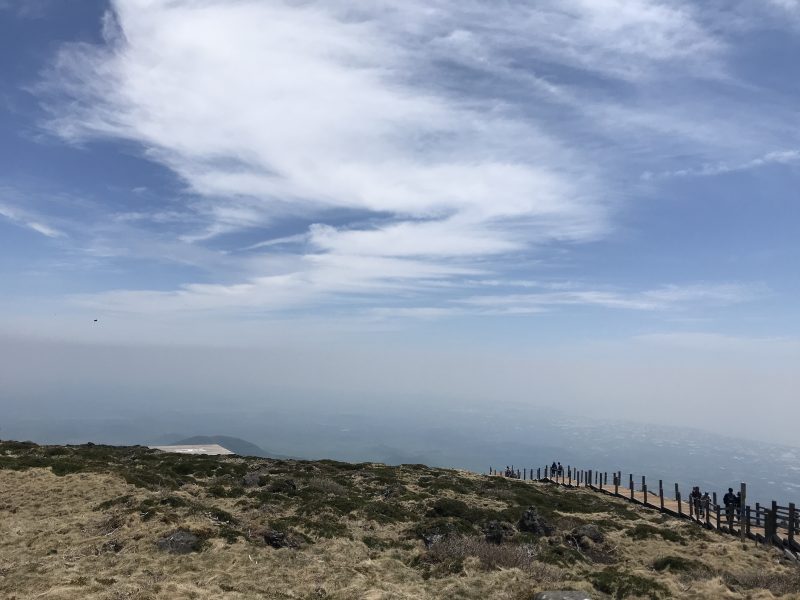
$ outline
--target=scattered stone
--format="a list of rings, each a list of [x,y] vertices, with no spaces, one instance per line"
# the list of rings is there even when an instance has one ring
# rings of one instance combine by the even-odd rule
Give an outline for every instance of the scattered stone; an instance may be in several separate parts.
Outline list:
[[[124,547],[122,543],[116,540],[109,540],[100,546],[100,552],[106,552],[117,553],[121,551]]]
[[[197,535],[185,530],[178,530],[159,540],[156,543],[159,549],[176,554],[186,554],[199,551],[202,547],[202,541]]]
[[[260,481],[263,474],[257,471],[253,471],[244,475],[242,479],[242,485],[245,487],[257,487],[261,485]]]
[[[279,479],[272,482],[269,487],[269,491],[279,493],[291,493],[297,490],[297,485],[293,479]]]
[[[393,485],[389,485],[384,488],[381,493],[381,497],[385,500],[395,497],[401,494],[402,490],[401,486]]]
[[[446,535],[441,533],[435,532],[429,533],[423,533],[421,537],[425,545],[426,549],[430,549],[434,545],[440,542],[445,539]]]
[[[542,518],[535,507],[531,506],[524,512],[517,525],[519,530],[541,536],[549,536],[555,531],[553,527]]]
[[[533,600],[591,600],[591,597],[586,592],[572,591],[547,591],[543,592],[539,592],[533,596]]]
[[[484,526],[485,541],[496,544],[500,544],[514,536],[515,531],[513,527],[510,523],[497,521],[490,521]]]
[[[262,535],[266,544],[276,549],[285,548],[297,548],[299,544],[291,537],[287,533],[275,530],[265,530]]]
[[[586,547],[590,545],[590,543],[597,544],[603,543],[605,539],[605,536],[597,526],[593,524],[586,524],[573,529],[567,536],[570,540],[582,547]]]

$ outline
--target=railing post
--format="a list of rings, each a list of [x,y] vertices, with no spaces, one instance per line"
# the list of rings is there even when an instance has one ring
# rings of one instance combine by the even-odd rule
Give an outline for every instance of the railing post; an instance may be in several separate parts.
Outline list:
[[[604,484],[606,485],[608,484],[607,479],[608,472],[604,472],[603,476],[604,478]]]
[[[720,514],[720,507],[719,505],[715,503],[716,521],[716,530],[720,530],[721,525]]]
[[[777,501],[773,500],[771,504],[771,513],[770,517],[772,522],[772,534],[773,536],[777,535],[778,531],[777,521],[778,509]]]
[[[616,473],[614,473],[613,476],[614,489],[614,493],[617,497],[619,494],[619,490],[618,492],[619,486],[619,481],[618,477]]]
[[[748,528],[748,526],[744,519],[745,515],[746,499],[746,483],[742,481],[741,486],[741,495],[739,509],[739,517],[740,521],[739,525],[740,531],[740,538],[743,542],[746,538],[746,531]]]
[[[790,548],[793,547],[794,537],[796,531],[797,521],[797,514],[796,507],[794,503],[789,503],[789,514],[788,531],[787,538],[789,542]]]
[[[636,499],[634,497],[634,491],[633,474],[629,474],[629,481],[630,499],[632,500]]]
[[[678,483],[675,483],[675,500],[677,501],[678,507],[678,511],[679,517],[682,513],[681,500],[681,497]]]
[[[712,501],[714,505],[717,505],[717,493],[715,492],[713,492],[712,497]]]
[[[756,526],[759,527],[761,526],[761,519],[760,514],[761,512],[760,503],[756,502],[755,505],[755,516]]]
[[[648,494],[646,482],[646,478],[643,474],[642,479],[642,485],[643,497],[644,505],[647,505],[648,499]]]
[[[746,535],[749,536],[750,532],[751,507],[746,505],[745,510],[745,517],[744,530]],[[741,523],[740,526],[741,528]]]
[[[770,544],[774,543],[774,538],[777,532],[777,503],[773,500],[772,506],[772,510],[765,510],[764,525],[765,541]]]
[[[664,499],[663,484],[663,480],[659,480],[659,493],[660,505],[660,509],[663,513],[664,509]]]

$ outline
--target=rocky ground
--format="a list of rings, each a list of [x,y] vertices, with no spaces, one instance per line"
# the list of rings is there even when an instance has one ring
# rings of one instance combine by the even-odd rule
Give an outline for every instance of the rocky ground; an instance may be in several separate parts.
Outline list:
[[[800,567],[772,548],[760,547],[593,492],[415,465],[348,464],[329,461],[286,461],[257,458],[187,456],[160,453],[146,449],[99,446],[38,446],[26,443],[0,442],[0,597],[12,599],[178,599],[398,599],[402,598],[531,599],[542,590],[578,590],[593,598],[800,598]]]

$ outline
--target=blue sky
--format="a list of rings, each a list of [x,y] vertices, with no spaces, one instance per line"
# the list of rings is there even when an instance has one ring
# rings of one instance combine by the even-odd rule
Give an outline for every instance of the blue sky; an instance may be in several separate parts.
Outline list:
[[[658,364],[680,359],[691,347],[696,364],[748,369],[790,407],[796,382],[788,367],[800,354],[798,312],[800,248],[800,3],[795,0],[720,2],[589,0],[501,2],[437,0],[396,3],[151,0],[82,1],[0,0],[0,333],[6,336],[102,344],[282,345],[317,342],[342,347],[400,345],[407,358],[434,347],[485,352],[613,356],[622,364],[656,344]],[[689,395],[719,389],[712,374]]]

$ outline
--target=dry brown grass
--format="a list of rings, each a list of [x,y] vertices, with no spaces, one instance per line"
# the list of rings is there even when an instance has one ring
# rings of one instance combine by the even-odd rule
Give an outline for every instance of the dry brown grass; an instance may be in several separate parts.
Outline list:
[[[426,549],[420,541],[408,538],[406,521],[382,522],[367,518],[360,508],[342,516],[322,506],[318,514],[298,517],[296,510],[269,499],[258,509],[236,497],[211,497],[203,486],[192,482],[175,489],[145,489],[127,484],[120,476],[98,473],[79,473],[58,477],[48,469],[35,468],[24,471],[0,470],[0,598],[11,600],[56,599],[119,600],[191,599],[200,600],[296,599],[377,600],[403,599],[528,600],[537,591],[550,588],[580,589],[602,598],[589,581],[607,566],[591,559],[591,551],[613,555],[616,568],[665,587],[673,598],[800,599],[800,572],[771,549],[741,544],[725,536],[709,533],[697,541],[691,524],[670,519],[657,524],[651,511],[626,512],[609,499],[608,512],[553,512],[553,517],[569,524],[583,521],[616,523],[603,528],[607,541],[601,547],[575,550],[576,562],[556,567],[541,560],[553,547],[545,540],[495,546],[474,535],[451,536]],[[471,473],[451,475],[473,485],[465,494],[446,488],[429,497],[415,478],[398,470],[398,485],[428,506],[442,497],[462,499],[471,509],[496,510],[514,500],[515,492],[504,489],[490,495],[478,493],[485,480]],[[301,549],[274,549],[255,541],[254,531],[297,518],[296,530],[310,537]],[[170,555],[155,548],[157,539],[179,528],[209,535],[205,551],[186,555]],[[327,476],[313,475],[303,483],[335,503],[347,495],[348,488]],[[669,569],[655,571],[653,563],[664,556],[700,561],[709,569],[691,576]],[[671,541],[660,535],[637,541],[625,533],[638,523],[669,529],[688,542]],[[327,538],[303,524],[328,519],[345,534]],[[221,533],[229,524],[221,510],[231,514],[243,536],[228,544]],[[558,491],[561,506],[583,502],[585,490]],[[383,502],[379,485],[369,502]],[[411,507],[413,500],[398,500],[399,505]]]

